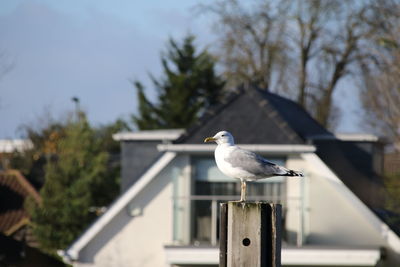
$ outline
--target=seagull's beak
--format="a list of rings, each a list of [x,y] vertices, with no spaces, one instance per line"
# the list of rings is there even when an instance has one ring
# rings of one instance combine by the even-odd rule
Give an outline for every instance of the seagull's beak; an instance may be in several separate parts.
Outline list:
[[[206,138],[205,138],[204,142],[210,142],[218,140],[217,139],[213,137],[208,137]]]

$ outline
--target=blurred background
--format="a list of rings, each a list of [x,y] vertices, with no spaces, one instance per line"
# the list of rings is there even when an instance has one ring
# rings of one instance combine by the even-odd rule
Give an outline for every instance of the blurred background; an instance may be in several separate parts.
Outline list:
[[[236,114],[228,108],[234,96],[252,95],[253,91],[261,92],[264,98],[283,119],[282,124],[288,124],[301,141],[275,139],[239,138],[239,143],[257,145],[314,145],[318,155],[345,184],[398,238],[400,205],[400,2],[396,0],[362,1],[242,1],[229,0],[207,1],[102,1],[2,0],[0,4],[0,221],[1,241],[10,249],[1,251],[0,263],[10,265],[27,260],[37,262],[38,266],[55,266],[82,260],[68,254],[68,249],[87,228],[130,188],[169,149],[157,147],[161,144],[200,144],[195,131],[200,131],[199,120],[205,125],[221,110],[242,119],[258,111],[243,109],[243,113]],[[216,243],[216,204],[238,194],[236,185],[214,169],[211,150],[199,156],[194,146],[188,165],[198,170],[191,179],[199,184],[190,188],[189,204],[182,204],[183,198],[169,204],[182,210],[190,206],[198,223],[192,222],[189,236],[184,245],[200,245],[202,234],[212,248]],[[377,185],[367,189],[371,196],[353,189],[365,186],[359,178],[341,178],[341,170],[335,168],[336,157],[357,158],[356,168],[366,168],[372,172],[364,176]],[[282,186],[283,180],[250,187],[255,200],[290,201],[282,192],[290,192],[290,185]],[[280,164],[295,164],[291,152],[280,154],[260,148],[262,153]],[[287,237],[288,246],[302,246],[308,243],[303,227],[301,236]],[[219,127],[232,127],[239,137],[245,133],[245,124],[229,124],[222,120]],[[174,234],[178,235],[175,228],[185,224],[182,214],[174,213]],[[202,133],[212,136],[216,128],[205,126]],[[171,182],[179,192],[178,178],[172,175]],[[303,194],[307,194],[306,185],[295,185]],[[260,131],[269,130],[253,126],[249,121],[249,129]],[[395,263],[400,252],[391,247]],[[357,153],[348,147],[350,141],[357,146]],[[171,266],[190,266],[182,263],[171,262]],[[377,241],[378,247],[389,246],[383,241]],[[339,143],[335,145],[322,142],[328,139]],[[126,266],[112,261],[109,266]],[[172,243],[180,239],[176,236],[167,242]],[[99,266],[108,266],[104,261]]]

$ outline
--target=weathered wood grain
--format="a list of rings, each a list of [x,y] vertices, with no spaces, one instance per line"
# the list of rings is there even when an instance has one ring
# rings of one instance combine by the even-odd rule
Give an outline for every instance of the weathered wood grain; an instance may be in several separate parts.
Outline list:
[[[229,202],[221,204],[220,237],[220,267],[280,267],[281,239],[281,205],[262,202]]]

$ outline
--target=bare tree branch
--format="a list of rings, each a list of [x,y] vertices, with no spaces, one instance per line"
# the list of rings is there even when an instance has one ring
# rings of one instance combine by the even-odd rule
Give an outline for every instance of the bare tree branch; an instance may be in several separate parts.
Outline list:
[[[400,50],[400,5],[399,1],[381,0],[374,5],[374,11],[364,18],[373,27],[380,27],[370,36],[375,42],[369,46],[371,57],[367,58],[360,62],[362,73],[361,97],[365,111],[367,124],[378,132],[391,139],[397,149],[400,151]]]
[[[216,19],[217,28],[221,36],[218,54],[222,61],[228,86],[236,86],[242,84],[247,84],[284,94],[295,100],[309,111],[323,125],[329,128],[331,123],[338,119],[338,109],[334,107],[333,96],[341,80],[345,77],[351,75],[358,75],[359,62],[369,60],[371,54],[368,48],[375,31],[384,24],[387,28],[387,22],[366,23],[366,18],[370,18],[374,7],[370,2],[356,3],[352,1],[333,0],[329,1],[317,0],[310,1],[270,0],[241,1],[235,0],[220,0],[208,6],[202,6],[204,11],[212,13]]]

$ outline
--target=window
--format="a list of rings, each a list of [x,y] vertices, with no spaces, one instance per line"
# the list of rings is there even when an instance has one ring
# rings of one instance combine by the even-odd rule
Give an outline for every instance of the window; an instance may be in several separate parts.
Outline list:
[[[195,157],[192,159],[194,186],[192,193],[194,195],[210,195],[217,196],[215,195],[228,196],[240,196],[240,192],[241,188],[239,179],[228,177],[221,173],[215,163],[214,158],[208,157]],[[251,182],[247,183],[247,196],[251,199],[253,198],[268,201],[280,202],[284,193],[283,190],[283,177],[273,177],[266,179],[260,180],[256,182]],[[276,158],[271,160],[271,161],[280,165],[284,165],[285,160],[282,158]]]
[[[206,243],[210,243],[215,245],[218,239],[219,211],[219,203],[234,200],[239,200],[241,188],[240,180],[228,177],[221,173],[217,167],[213,157],[192,157],[192,172],[193,185],[191,199],[192,214],[191,227],[192,231],[191,236],[192,242],[196,244]],[[255,182],[251,182],[247,183],[247,198],[250,200],[256,200],[269,201],[277,203],[282,203],[285,195],[283,177],[272,177],[274,178],[265,179]],[[276,158],[270,160],[280,165],[284,165],[286,159],[282,158]]]

